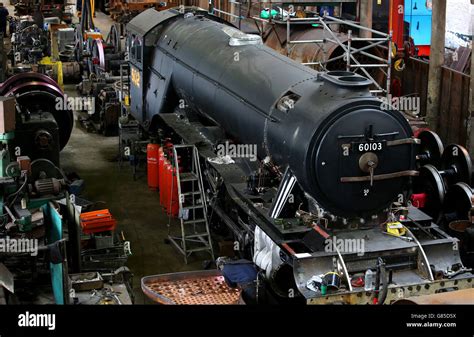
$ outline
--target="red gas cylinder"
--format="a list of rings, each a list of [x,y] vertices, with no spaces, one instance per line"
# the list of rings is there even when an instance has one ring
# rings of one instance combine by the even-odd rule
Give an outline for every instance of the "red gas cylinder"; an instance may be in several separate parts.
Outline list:
[[[173,166],[169,161],[166,161],[163,168],[163,187],[160,191],[160,199],[165,211],[167,214],[175,217],[178,216],[179,210],[178,188],[177,183],[176,169]]]
[[[149,188],[156,191],[159,187],[159,160],[158,162],[159,156],[159,151],[160,147],[156,144],[151,143],[147,145],[147,164],[148,184]]]
[[[162,172],[163,173],[162,182],[160,186],[160,202],[161,204],[164,208],[166,212],[167,212],[169,205],[168,199],[169,193],[169,183],[170,169],[171,165],[168,160],[164,157],[164,162]]]
[[[169,214],[174,217],[177,217],[179,212],[179,207],[178,190],[177,181],[176,168],[173,167],[171,171],[171,186],[169,187],[170,195],[168,200],[169,204],[168,214]]]
[[[165,158],[163,149],[164,148],[160,147],[158,153],[158,169],[159,175],[158,173],[159,178],[158,180],[160,192],[160,204],[162,204],[161,199],[161,190],[163,189],[162,187],[164,183],[163,180],[164,175],[163,170],[166,158]]]

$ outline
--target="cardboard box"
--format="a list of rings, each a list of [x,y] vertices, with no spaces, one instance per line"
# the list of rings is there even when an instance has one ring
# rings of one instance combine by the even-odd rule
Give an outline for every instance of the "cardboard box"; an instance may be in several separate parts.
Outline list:
[[[16,112],[15,103],[16,102],[14,97],[8,97],[0,96],[0,133],[5,133],[10,132],[15,130],[15,124],[16,120],[15,116]]]

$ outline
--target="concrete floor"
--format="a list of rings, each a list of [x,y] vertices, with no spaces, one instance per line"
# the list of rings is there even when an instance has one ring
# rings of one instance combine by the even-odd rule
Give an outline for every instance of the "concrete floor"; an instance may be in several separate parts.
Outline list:
[[[140,287],[140,281],[143,276],[158,274],[202,269],[202,263],[204,259],[209,259],[209,255],[197,256],[192,256],[186,266],[182,257],[171,245],[163,243],[167,233],[168,216],[162,212],[159,202],[159,194],[148,189],[145,172],[135,181],[133,180],[132,169],[126,161],[120,169],[117,161],[118,155],[118,137],[105,137],[101,135],[86,132],[76,120],[74,129],[68,144],[61,153],[61,167],[68,172],[76,172],[85,182],[85,188],[84,197],[92,201],[101,201],[105,202],[104,208],[108,208],[118,221],[118,231],[123,231],[125,238],[131,242],[131,248],[133,255],[129,258],[128,266],[134,274],[134,292],[136,304],[151,303],[143,294]],[[109,17],[99,12],[95,20],[96,25],[101,29],[102,33],[106,35],[112,22]],[[69,96],[77,96],[74,86],[67,86],[65,90]]]

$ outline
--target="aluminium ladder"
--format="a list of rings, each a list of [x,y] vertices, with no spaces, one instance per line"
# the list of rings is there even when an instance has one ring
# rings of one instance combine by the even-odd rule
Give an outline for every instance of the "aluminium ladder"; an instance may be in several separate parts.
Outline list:
[[[184,257],[185,262],[187,265],[187,259],[192,253],[204,251],[209,253],[214,262],[214,256],[207,214],[207,206],[205,193],[202,178],[198,149],[193,145],[173,145],[173,167],[176,175],[176,179],[172,179],[171,186],[171,195],[173,194],[174,184],[176,182],[178,193],[179,211],[178,216],[180,220],[180,233],[173,235],[171,232],[171,226],[168,227],[168,238],[170,241]],[[174,201],[171,196],[170,201],[170,209]]]

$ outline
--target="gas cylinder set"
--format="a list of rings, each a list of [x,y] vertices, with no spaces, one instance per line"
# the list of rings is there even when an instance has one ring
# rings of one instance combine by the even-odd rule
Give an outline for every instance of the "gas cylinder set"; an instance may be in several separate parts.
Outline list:
[[[179,210],[178,187],[176,169],[173,164],[173,144],[167,140],[162,146],[152,142],[147,145],[147,173],[148,187],[152,190],[159,191],[160,199],[160,204],[164,209],[167,214],[177,218]]]

